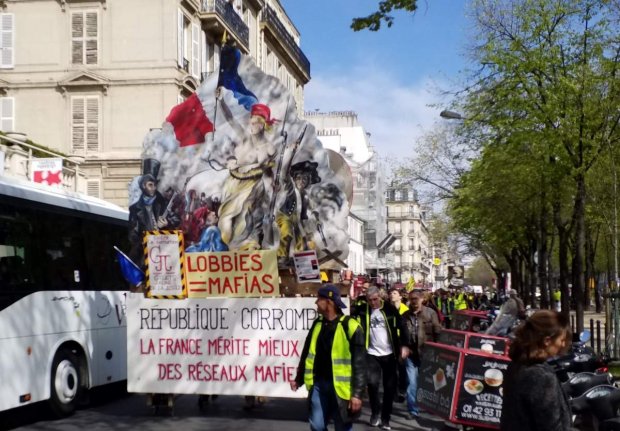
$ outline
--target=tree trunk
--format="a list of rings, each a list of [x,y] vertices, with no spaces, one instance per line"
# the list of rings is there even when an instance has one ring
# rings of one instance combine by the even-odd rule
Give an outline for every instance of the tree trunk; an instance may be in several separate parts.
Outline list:
[[[548,283],[547,264],[548,256],[547,247],[547,220],[548,214],[544,191],[541,198],[541,211],[539,224],[540,228],[538,246],[538,280],[540,291],[540,308],[546,309],[550,307],[550,292]]]
[[[554,221],[558,234],[558,249],[559,281],[561,296],[561,313],[569,320],[570,312],[570,296],[568,284],[569,271],[568,266],[569,238],[569,231],[565,228],[566,224],[561,221],[561,207],[559,202],[555,202],[553,207],[554,217]]]
[[[575,305],[576,317],[576,332],[579,333],[583,331],[584,315],[584,309],[583,305],[584,297],[584,281],[583,254],[585,242],[585,203],[586,191],[585,178],[583,173],[576,174],[576,183],[577,187],[574,205],[575,237],[573,252],[573,288],[572,292]]]

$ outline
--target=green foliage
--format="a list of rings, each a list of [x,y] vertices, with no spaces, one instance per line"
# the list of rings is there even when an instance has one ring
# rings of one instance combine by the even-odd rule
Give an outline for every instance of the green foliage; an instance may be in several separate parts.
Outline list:
[[[481,258],[476,258],[473,262],[471,266],[467,270],[465,276],[468,284],[475,285],[479,285],[483,286],[488,287],[492,286],[495,275],[493,271],[485,259]]]
[[[394,17],[390,14],[395,10],[403,10],[409,12],[414,12],[417,8],[417,0],[383,0],[379,2],[377,11],[365,17],[355,18],[352,21],[351,28],[356,31],[367,29],[371,31],[378,31],[381,27],[383,21],[388,28],[393,25]]]

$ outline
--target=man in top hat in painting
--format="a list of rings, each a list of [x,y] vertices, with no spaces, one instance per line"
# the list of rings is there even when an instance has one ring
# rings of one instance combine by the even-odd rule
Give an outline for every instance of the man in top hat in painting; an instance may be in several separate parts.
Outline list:
[[[132,250],[137,247],[138,251],[135,253],[140,253],[142,241],[142,235],[144,231],[153,231],[168,227],[171,228],[178,226],[179,220],[178,215],[171,211],[166,211],[168,202],[157,189],[157,178],[160,167],[160,161],[153,159],[144,159],[143,164],[142,175],[139,181],[139,185],[142,193],[138,201],[133,204],[129,207],[129,219],[130,229],[129,238],[132,245]]]
[[[276,220],[280,233],[280,243],[278,251],[278,256],[281,262],[288,260],[291,246],[293,243],[295,251],[306,250],[313,247],[308,242],[308,236],[304,231],[304,224],[308,219],[309,198],[306,190],[310,185],[319,183],[321,179],[317,171],[318,163],[309,161],[304,161],[292,165],[290,169],[290,178],[285,184],[286,199],[280,207]]]

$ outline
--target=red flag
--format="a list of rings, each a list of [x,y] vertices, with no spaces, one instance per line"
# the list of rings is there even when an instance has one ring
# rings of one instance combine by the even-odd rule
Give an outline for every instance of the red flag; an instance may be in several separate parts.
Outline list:
[[[201,103],[195,93],[186,100],[172,109],[166,120],[173,125],[175,135],[181,147],[193,145],[205,142],[205,135],[214,130],[213,124],[206,115]]]

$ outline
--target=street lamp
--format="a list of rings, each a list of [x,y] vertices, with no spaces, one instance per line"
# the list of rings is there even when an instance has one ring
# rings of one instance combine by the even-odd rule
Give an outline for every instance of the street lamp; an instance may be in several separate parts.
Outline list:
[[[454,111],[446,110],[444,110],[440,112],[440,117],[447,119],[463,120],[467,119],[459,113]]]

